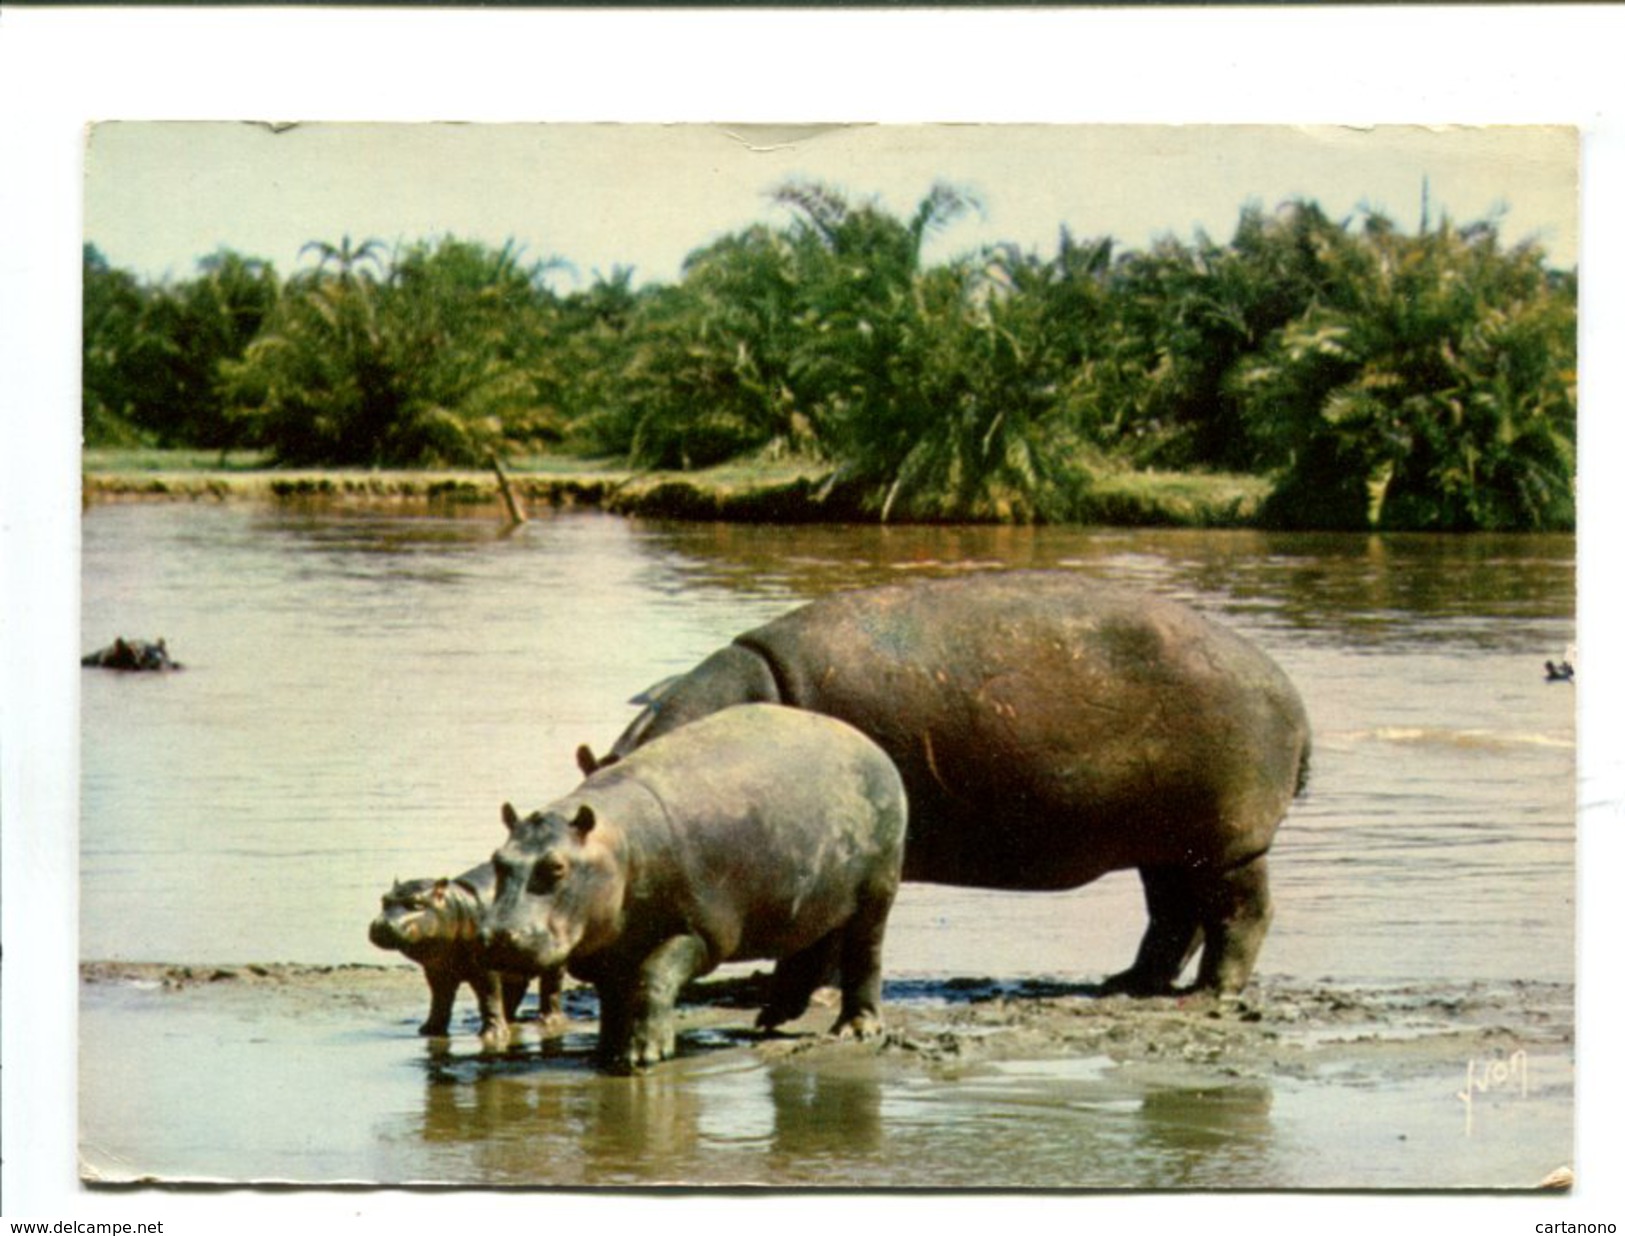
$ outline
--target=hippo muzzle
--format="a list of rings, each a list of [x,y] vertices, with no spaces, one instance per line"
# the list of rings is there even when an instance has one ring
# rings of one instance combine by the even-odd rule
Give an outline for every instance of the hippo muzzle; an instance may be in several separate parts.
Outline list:
[[[541,974],[562,964],[564,958],[549,946],[548,937],[529,932],[518,932],[503,926],[487,926],[480,931],[479,947],[492,968],[508,973],[523,974]]]
[[[398,924],[386,915],[380,915],[371,922],[368,932],[369,942],[376,947],[386,950],[398,950],[410,942],[399,929]]]
[[[556,947],[552,935],[539,924],[545,921],[545,915],[535,914],[539,908],[525,904],[526,898],[510,895],[492,908],[481,925],[478,940],[481,951],[494,968],[513,973],[539,973],[563,964],[568,950],[561,951]]]
[[[481,916],[481,899],[478,891],[464,876],[453,879],[424,879],[404,883],[397,881],[381,899],[381,911],[369,925],[368,940],[380,949],[401,951],[418,960],[416,953],[426,949],[451,947],[475,941]]]

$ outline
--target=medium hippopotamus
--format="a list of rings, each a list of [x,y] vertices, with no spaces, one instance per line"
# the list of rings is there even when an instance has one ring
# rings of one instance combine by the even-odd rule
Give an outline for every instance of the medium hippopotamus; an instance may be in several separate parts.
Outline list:
[[[428,1017],[418,1030],[421,1035],[447,1035],[457,987],[467,982],[479,1003],[482,1041],[492,1047],[506,1043],[509,1023],[515,1016],[529,984],[529,974],[498,974],[486,963],[479,940],[480,924],[491,903],[495,885],[494,871],[488,862],[452,879],[419,879],[395,883],[381,898],[381,911],[369,926],[369,941],[377,947],[400,952],[422,967],[432,995]],[[557,968],[541,974],[539,1016],[544,1024],[561,1019],[561,974]]]
[[[770,705],[723,709],[591,775],[574,792],[522,820],[509,804],[501,812],[510,837],[493,855],[498,889],[482,935],[493,965],[538,970],[561,964],[596,987],[600,1004],[599,1059],[610,1068],[643,1068],[675,1053],[674,1002],[684,984],[728,960],[777,959],[768,1001],[756,1024],[768,1031],[803,1014],[815,989],[838,966],[842,1001],[835,1032],[865,1037],[880,1031],[881,953],[885,925],[901,876],[907,813],[898,770],[877,746],[849,725],[821,715]]]
[[[1104,991],[1151,995],[1169,991],[1206,937],[1195,988],[1225,994],[1245,987],[1272,916],[1265,859],[1280,819],[1305,783],[1311,732],[1298,693],[1279,668],[1248,641],[1186,608],[1065,571],[1012,571],[898,584],[821,598],[738,637],[688,673],[646,691],[647,705],[612,747],[606,765],[721,708],[745,701],[773,701],[841,718],[874,739],[899,767],[911,805],[904,879],[1015,890],[1055,890],[1081,886],[1115,869],[1139,869],[1150,921],[1132,967],[1106,980]],[[584,769],[598,766],[588,748],[577,756]]]
[[[155,671],[180,670],[182,666],[170,658],[163,638],[153,642],[117,637],[113,644],[81,657],[81,666],[107,668],[126,671]]]

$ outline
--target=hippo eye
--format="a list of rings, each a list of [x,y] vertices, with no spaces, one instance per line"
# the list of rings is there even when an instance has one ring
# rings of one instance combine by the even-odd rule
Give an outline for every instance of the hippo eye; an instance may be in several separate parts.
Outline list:
[[[527,891],[533,895],[542,896],[551,893],[561,881],[566,871],[566,865],[563,859],[556,856],[549,856],[537,861],[533,868]]]

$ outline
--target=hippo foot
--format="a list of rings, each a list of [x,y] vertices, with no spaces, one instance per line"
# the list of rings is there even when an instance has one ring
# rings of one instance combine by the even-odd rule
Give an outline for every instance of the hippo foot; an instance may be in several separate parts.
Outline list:
[[[1251,1008],[1241,991],[1215,989],[1198,985],[1180,994],[1180,1005],[1186,1009],[1205,1010],[1211,1018],[1229,1015],[1246,1015]]]
[[[1150,997],[1172,995],[1175,987],[1171,980],[1148,975],[1132,968],[1106,978],[1099,986],[1099,996],[1125,995],[1135,997]]]
[[[543,1034],[556,1034],[563,1033],[568,1027],[569,1018],[562,1010],[547,1011],[536,1014],[535,1023]]]
[[[427,1021],[419,1026],[417,1032],[421,1037],[447,1037],[449,1033],[449,1022]]]
[[[676,1055],[676,1035],[674,1026],[668,1021],[643,1025],[637,1028],[623,1049],[612,1054],[608,1061],[611,1068],[621,1073],[645,1069]]]
[[[490,1025],[483,1029],[479,1035],[482,1052],[496,1052],[505,1051],[511,1044],[511,1029],[506,1023]]]
[[[878,1011],[865,1010],[848,1017],[842,1017],[833,1027],[831,1033],[838,1038],[854,1038],[861,1040],[879,1037],[884,1034],[884,1022]]]
[[[765,1008],[760,1011],[755,1022],[755,1028],[764,1035],[773,1036],[782,1033],[780,1028],[787,1023],[795,1020],[805,1012],[804,1008],[791,1012],[781,1009]]]
[[[663,1055],[653,1051],[633,1052],[629,1051],[602,1058],[600,1064],[602,1070],[613,1075],[630,1076],[645,1072],[675,1052]]]

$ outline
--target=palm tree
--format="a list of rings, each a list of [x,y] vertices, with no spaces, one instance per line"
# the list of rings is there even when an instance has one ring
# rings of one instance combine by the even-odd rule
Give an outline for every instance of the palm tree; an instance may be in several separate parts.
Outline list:
[[[816,448],[807,419],[798,410],[789,375],[796,293],[789,247],[782,235],[760,225],[725,237],[688,256],[680,285],[646,299],[641,305],[623,395],[627,452],[641,466],[696,467],[755,450],[811,454]]]
[[[1573,525],[1575,315],[1573,298],[1547,276],[1540,251],[1530,245],[1503,253],[1490,223],[1456,229],[1447,218],[1423,235],[1407,237],[1376,216],[1356,243],[1341,246],[1332,258],[1325,297],[1273,336],[1265,350],[1238,370],[1235,387],[1254,425],[1279,444],[1289,464],[1266,513],[1280,523],[1480,530]]]
[[[871,202],[856,206],[828,187],[791,181],[774,191],[773,199],[796,213],[789,236],[791,277],[795,290],[795,347],[788,366],[788,387],[824,449],[841,463],[840,480],[880,488],[882,517],[889,517],[905,493],[944,481],[964,432],[952,410],[957,376],[926,359],[942,352],[938,342],[957,325],[952,305],[969,290],[959,274],[921,269],[925,240],[977,206],[969,193],[940,183],[932,188],[905,222]]]
[[[1091,455],[1070,416],[1094,332],[1104,318],[1111,243],[1079,244],[1064,232],[1058,257],[1050,264],[1005,245],[928,268],[922,263],[925,240],[978,206],[965,191],[938,184],[904,221],[871,204],[854,207],[838,194],[819,186],[785,185],[775,197],[798,212],[791,238],[799,331],[789,380],[798,408],[805,409],[828,454],[839,462],[836,481],[869,489],[881,519],[1064,519],[1089,478]]]
[[[349,235],[345,234],[337,245],[325,241],[313,240],[301,247],[300,256],[313,251],[318,257],[316,272],[318,277],[326,273],[329,263],[337,268],[337,276],[342,283],[350,283],[363,276],[358,273],[366,266],[370,266],[372,277],[377,278],[384,270],[384,245],[376,239],[370,239],[357,246],[353,244]]]
[[[198,278],[144,287],[125,272],[111,271],[94,247],[87,247],[85,294],[85,400],[87,439],[137,437],[161,446],[191,445],[226,448],[236,444],[236,428],[224,412],[220,382],[221,366],[239,359],[270,313],[280,292],[270,264],[224,249],[198,262]]]
[[[551,298],[541,278],[550,264],[525,265],[512,242],[498,251],[452,238],[411,246],[385,262],[376,241],[354,247],[346,237],[338,246],[314,241],[304,251],[318,254],[317,266],[294,277],[274,316],[241,362],[227,370],[239,415],[255,426],[259,439],[281,463],[395,465],[481,462],[508,438],[531,439],[547,431],[532,364],[544,334],[538,327]]]

